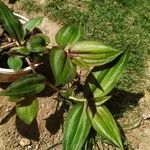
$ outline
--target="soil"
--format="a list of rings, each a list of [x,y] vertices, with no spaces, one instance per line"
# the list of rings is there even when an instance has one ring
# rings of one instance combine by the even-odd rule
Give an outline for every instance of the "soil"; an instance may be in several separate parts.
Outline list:
[[[15,104],[8,101],[8,97],[0,97],[1,102],[0,105],[0,150],[44,150],[49,149],[58,150],[62,150],[62,126],[67,110],[67,106],[57,99],[57,94],[49,89],[47,89],[43,95],[38,96],[39,104],[39,111],[37,116],[37,120],[36,120],[29,126],[25,125],[15,114]],[[144,94],[139,94],[127,93],[123,91],[119,91],[116,95],[116,97],[120,98],[121,102],[117,101],[117,105],[121,105],[119,107],[120,109],[116,108],[117,113],[113,110],[120,125],[124,131],[125,136],[129,145],[129,149],[142,150],[150,150],[150,82],[149,78],[146,78],[147,84],[142,88],[146,90]],[[55,42],[54,36],[60,27],[57,22],[52,22],[45,16],[43,22],[40,27],[44,33],[48,34],[51,40],[53,46]],[[20,11],[18,3],[15,7],[11,5],[15,11],[29,18],[36,16],[39,14],[32,14],[28,15],[24,12]],[[146,62],[147,70],[147,77],[150,77],[150,61]],[[0,84],[0,90],[2,90],[8,86],[5,84]],[[114,102],[114,106],[116,107]]]
[[[37,116],[37,120],[33,122],[30,126],[25,125],[15,114],[15,107],[13,103],[9,103],[7,97],[1,97],[0,116],[0,149],[3,150],[13,150],[11,149],[20,150],[45,150],[52,146],[52,145],[59,144],[53,149],[62,149],[61,143],[62,137],[62,126],[64,115],[66,111],[66,107],[64,104],[60,103],[56,100],[56,95],[52,95],[51,97],[49,93],[47,94],[49,95],[42,97],[38,97],[39,103],[39,111]]]

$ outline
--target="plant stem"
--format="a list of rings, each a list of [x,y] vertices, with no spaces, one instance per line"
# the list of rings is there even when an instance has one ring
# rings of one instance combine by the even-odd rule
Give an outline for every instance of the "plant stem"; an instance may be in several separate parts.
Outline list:
[[[63,97],[60,90],[49,82],[48,80],[45,80],[45,84],[60,94],[61,94],[62,98]],[[82,99],[76,98],[72,96],[69,96],[70,101],[71,100],[73,100],[79,102],[86,102],[86,99]],[[64,97],[65,98],[66,100],[66,97]],[[67,99],[68,99],[68,98],[67,98]]]
[[[17,45],[13,42],[11,43],[9,43],[0,47],[0,49],[5,49],[10,48],[14,46],[15,46]]]
[[[53,85],[47,80],[45,80],[45,84],[54,90],[61,94],[61,92],[58,88]]]
[[[34,66],[29,59],[30,58],[25,58],[26,61],[31,68],[34,74],[35,72],[36,74],[35,68],[34,70]]]
[[[70,96],[69,95],[69,99],[79,102],[86,102],[86,99],[82,99]]]

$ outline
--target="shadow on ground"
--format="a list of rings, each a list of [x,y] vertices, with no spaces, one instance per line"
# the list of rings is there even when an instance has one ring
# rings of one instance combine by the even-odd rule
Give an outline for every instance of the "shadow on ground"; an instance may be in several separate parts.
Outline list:
[[[123,114],[129,107],[130,106],[135,107],[137,106],[139,101],[144,95],[143,93],[130,93],[125,91],[121,91],[121,90],[116,89],[112,91],[112,98],[108,101],[106,103],[107,106],[111,112],[115,117],[116,118],[121,118]],[[56,109],[54,113],[49,116],[46,120],[46,124],[45,126],[49,132],[53,135],[57,133],[59,130],[64,121],[64,113],[66,113],[70,106],[65,103],[61,103],[63,104],[58,108],[56,106]],[[40,133],[39,132],[37,121],[34,121],[31,125],[27,125],[17,117],[16,118],[16,127],[19,133],[25,137],[29,139],[31,139],[37,141],[39,140]],[[2,124],[3,124],[7,123],[12,116],[15,115],[15,108],[13,108],[10,113],[6,118],[5,117],[1,123]],[[42,96],[51,96],[49,95],[53,94],[46,90],[47,92],[43,95],[39,95]]]
[[[26,138],[31,139],[29,140],[39,141],[40,134],[39,131],[38,125],[36,120],[33,121],[31,125],[27,125],[21,120],[17,117],[16,118],[16,127],[19,133]]]
[[[115,88],[112,92],[112,98],[106,102],[106,104],[109,109],[113,115],[114,115],[118,118],[122,117],[123,112],[124,112],[131,107],[128,106],[136,107],[137,106],[139,101],[144,95],[144,93],[131,93],[124,91],[116,89]]]
[[[49,132],[53,135],[57,133],[59,130],[61,126],[62,124],[63,126],[64,118],[64,114],[69,108],[69,107],[66,103],[62,103],[62,104],[59,109],[55,109],[57,110],[46,119],[46,127]]]
[[[116,119],[122,118],[124,113],[125,112],[129,111],[129,110],[134,108],[138,106],[139,102],[139,101],[144,95],[144,93],[131,93],[124,91],[116,89],[115,88],[112,92],[112,97],[108,102],[107,100],[106,105],[112,114]],[[117,124],[120,129],[122,136],[122,140],[123,140],[125,144],[126,142],[126,140],[127,138],[124,131],[120,125],[118,124]],[[130,150],[130,145],[127,144],[128,145],[123,145],[125,146],[125,150]]]

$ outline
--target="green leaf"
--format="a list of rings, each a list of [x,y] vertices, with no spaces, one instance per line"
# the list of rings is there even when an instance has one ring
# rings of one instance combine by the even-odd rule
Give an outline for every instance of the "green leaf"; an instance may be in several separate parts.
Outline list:
[[[35,118],[37,114],[38,110],[38,101],[36,100],[34,100],[30,105],[24,106],[17,105],[16,108],[16,112],[20,119],[24,121],[27,125],[30,125]]]
[[[80,25],[74,24],[72,25],[66,25],[61,28],[56,35],[56,36],[55,38],[57,43],[61,48],[65,48],[65,47],[74,43],[80,38],[81,34],[81,32]]]
[[[36,17],[30,20],[23,25],[24,29],[26,29],[31,32],[34,28],[41,24],[42,20],[43,22],[43,17],[41,16],[37,16],[39,17]]]
[[[82,103],[83,104],[79,103],[81,104],[77,104],[71,108],[69,112],[66,121],[65,119],[64,128],[63,146],[63,149],[65,150],[81,150],[82,147],[89,133],[91,126],[87,117],[86,110],[86,106]]]
[[[19,20],[10,10],[5,3],[4,3],[0,0],[0,20],[1,20],[3,25],[7,32],[19,42],[23,41],[25,33],[24,28],[23,30],[23,25],[21,24]]]
[[[108,94],[114,87],[122,75],[125,68],[126,67],[129,53],[127,50],[121,57],[116,60],[115,64],[112,64],[110,67],[110,63],[108,66],[94,68],[87,78],[84,88],[85,93],[87,93],[93,95],[93,97],[102,97]]]
[[[10,49],[10,52],[13,52],[11,53],[15,52],[25,55],[29,55],[31,52],[25,47],[14,47]]]
[[[27,75],[21,78],[9,85],[9,87],[5,90],[0,93],[0,95],[8,96],[19,97],[28,96],[40,93],[45,87],[45,82],[44,84],[45,77],[39,74],[30,74],[28,75]]]
[[[104,97],[97,97],[94,99],[96,107],[97,106],[101,106],[102,105],[112,97],[110,96],[106,96]]]
[[[9,98],[8,96],[8,101],[17,103],[24,100],[25,98],[24,97],[20,97],[10,96]]]
[[[65,51],[64,51],[58,47],[53,47],[50,51],[49,57],[50,63],[51,68],[54,76],[55,78],[56,85],[65,84],[70,82],[75,78],[76,72],[76,66],[72,63],[70,59],[67,55]]]
[[[46,45],[48,42],[49,44],[49,40],[48,36],[47,36],[43,34],[37,34],[31,37],[30,38],[27,42],[27,49],[32,52],[38,52],[36,53],[40,52],[43,52],[47,50]]]
[[[113,117],[105,105],[96,108],[96,112],[95,112],[88,107],[87,110],[88,117],[94,129],[99,133],[102,138],[102,139],[107,140],[113,144],[114,144],[120,148],[121,150],[125,150],[124,149],[121,139],[120,133],[115,121]]]
[[[9,68],[13,69],[15,71],[19,71],[22,67],[23,63],[21,59],[19,57],[11,56],[10,56],[7,61]]]
[[[71,46],[68,53],[73,56],[73,58],[80,60],[82,60],[85,64],[89,65],[100,66],[98,65],[103,65],[112,61],[113,60],[122,53],[122,52],[102,44],[103,43],[92,41],[79,41]]]
[[[88,67],[87,63],[85,63],[82,59],[73,57],[72,62],[76,64],[76,65],[81,67],[83,69],[88,70],[89,69],[89,65]]]

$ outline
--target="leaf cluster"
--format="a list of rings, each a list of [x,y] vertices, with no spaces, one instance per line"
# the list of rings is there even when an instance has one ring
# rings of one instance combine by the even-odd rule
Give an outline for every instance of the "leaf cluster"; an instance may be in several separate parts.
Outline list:
[[[19,20],[1,0],[0,3],[0,18],[6,31],[15,42],[15,47],[9,49],[8,54],[11,54],[7,61],[10,68],[11,68],[17,71],[22,67],[22,62],[21,58],[23,57],[29,61],[34,56],[45,54],[47,54],[49,58],[49,64],[55,80],[55,84],[50,83],[48,79],[34,70],[32,63],[29,63],[32,69],[33,73],[24,76],[9,85],[7,89],[1,92],[0,95],[9,96],[11,102],[16,102],[16,112],[20,119],[21,119],[28,125],[32,123],[36,116],[38,111],[38,102],[35,96],[40,93],[48,86],[52,88],[58,92],[64,100],[73,102],[73,107],[69,110],[68,115],[64,123],[64,131],[63,144],[64,150],[80,150],[85,142],[92,126],[97,131],[103,140],[106,140],[123,150],[124,148],[121,138],[120,132],[113,117],[107,108],[104,103],[111,98],[110,92],[116,84],[124,71],[128,58],[128,51],[125,52],[115,49],[100,42],[92,41],[85,41],[81,40],[81,33],[82,33],[80,24],[76,24],[66,25],[61,28],[56,35],[55,39],[58,45],[48,48],[49,38],[41,33],[33,35],[35,27],[41,23],[43,17],[37,17],[22,25]],[[80,75],[77,68],[88,72],[88,76],[82,84],[82,97],[78,97],[73,86],[76,80],[80,80]],[[67,84],[69,88],[64,91],[60,88]],[[1,54],[4,50],[3,48]]]
[[[9,68],[14,70],[15,71],[20,71],[24,66],[24,61],[26,61],[27,65],[29,62],[26,58],[32,63],[34,63],[34,60],[38,57],[39,57],[48,51],[48,48],[46,48],[49,42],[49,38],[35,29],[42,21],[44,17],[39,16],[32,19],[23,24],[21,23],[22,19],[23,18],[19,18],[11,12],[9,8],[1,1],[0,2],[0,20],[2,25],[4,29],[4,31],[3,35],[7,34],[7,37],[5,37],[5,42],[1,44],[1,48],[0,46],[1,51],[0,53],[1,57],[5,57],[7,64]]]

